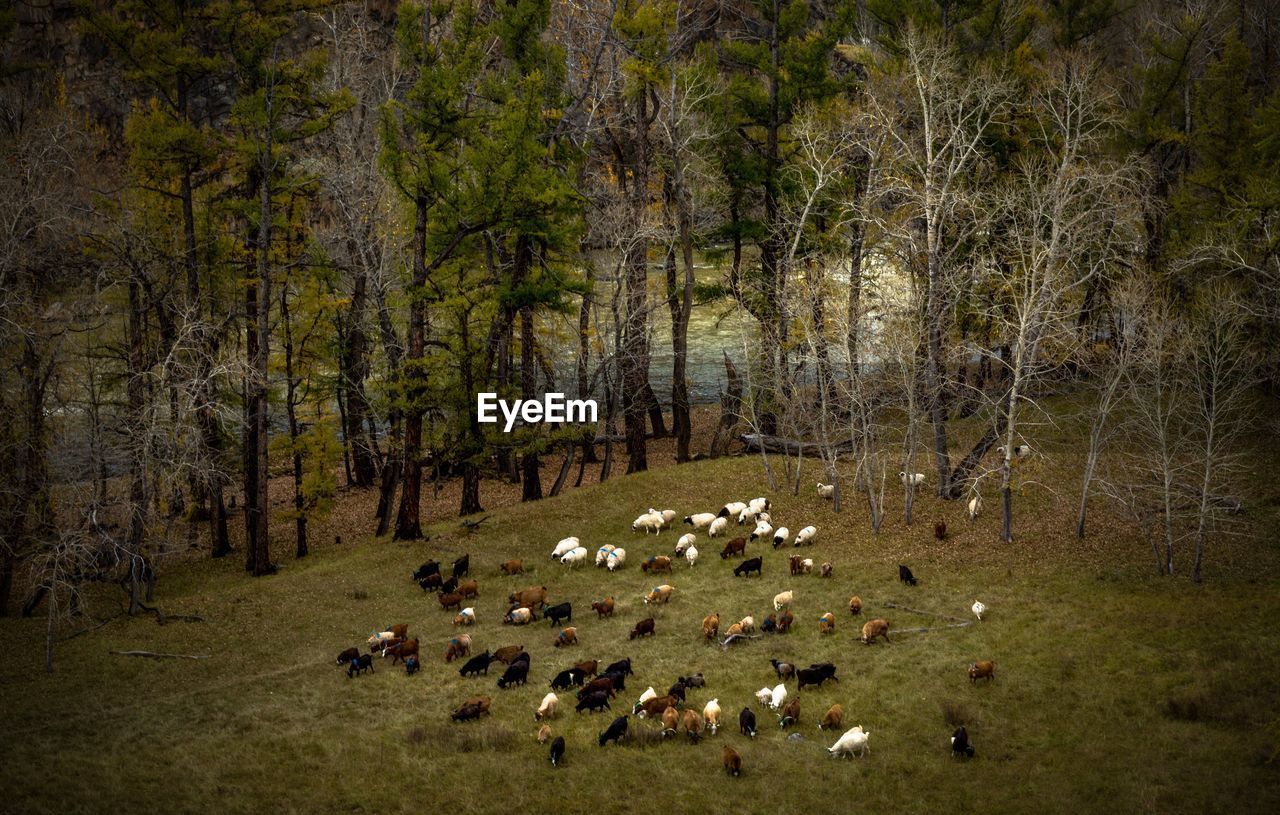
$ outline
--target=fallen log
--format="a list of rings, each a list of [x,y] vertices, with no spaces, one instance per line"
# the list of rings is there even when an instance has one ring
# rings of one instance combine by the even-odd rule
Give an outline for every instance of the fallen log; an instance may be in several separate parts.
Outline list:
[[[771,435],[757,434],[742,434],[738,437],[748,452],[758,452],[762,447],[766,453],[783,453],[820,456],[824,451],[824,445],[816,442],[800,441]],[[845,440],[825,447],[827,454],[845,454],[853,452],[852,440]]]
[[[154,659],[169,658],[197,660],[202,660],[211,658],[211,654],[195,655],[160,653],[155,652],[134,650],[132,651],[112,651],[111,653],[117,655],[142,657]]]

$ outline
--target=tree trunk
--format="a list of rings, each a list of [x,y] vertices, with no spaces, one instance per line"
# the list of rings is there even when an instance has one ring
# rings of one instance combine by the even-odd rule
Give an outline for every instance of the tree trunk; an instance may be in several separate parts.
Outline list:
[[[525,303],[519,308],[521,359],[521,398],[525,400],[535,400],[537,395],[537,379],[538,369],[532,304]],[[540,500],[543,496],[540,478],[540,459],[535,447],[534,451],[526,452],[521,456],[522,501]],[[532,239],[522,234],[517,237],[513,269],[513,286],[518,287],[524,283],[532,264]]]
[[[727,391],[721,395],[721,416],[709,449],[709,457],[717,458],[727,455],[729,445],[734,437],[734,431],[741,417],[742,383],[735,367],[725,352],[724,361],[727,379]]]
[[[250,467],[254,472],[252,511],[246,506],[246,522],[253,527],[254,546],[250,556],[249,570],[255,577],[270,574],[273,570],[269,552],[268,523],[269,519],[268,402],[271,283],[271,188],[269,168],[264,168],[258,181],[259,219],[255,250],[257,261],[257,280],[251,319],[256,319],[256,341],[250,353],[251,367],[249,378],[251,423],[253,430]],[[269,155],[271,148],[269,140],[264,149]],[[246,504],[250,492],[246,483]]]
[[[640,93],[634,103],[633,122],[634,128],[629,165],[620,168],[623,178],[629,169],[630,226],[635,231],[625,247],[624,269],[625,291],[625,317],[621,363],[622,371],[622,399],[624,426],[627,439],[628,473],[647,470],[647,450],[645,436],[645,415],[651,388],[648,379],[650,361],[648,344],[647,281],[648,240],[645,234],[650,160],[649,127],[651,120],[648,93]]]
[[[403,485],[394,534],[394,540],[416,540],[422,537],[420,521],[422,469],[423,386],[420,379],[425,375],[422,367],[425,353],[426,309],[424,288],[427,282],[426,263],[427,220],[428,200],[421,193],[415,200],[415,224],[413,242],[413,270],[411,299],[409,309],[409,323],[407,357],[403,377],[407,407],[405,419],[401,473]]]
[[[369,375],[368,344],[365,322],[367,295],[367,275],[358,263],[353,288],[351,305],[348,312],[350,322],[339,357],[342,391],[345,396],[344,435],[350,447],[351,473],[355,485],[362,488],[372,486],[376,477],[375,456],[365,429],[367,418],[371,412],[365,392],[364,384]]]
[[[303,465],[299,441],[299,428],[296,415],[296,389],[298,383],[294,376],[293,362],[294,356],[293,339],[287,283],[281,287],[281,320],[284,336],[284,344],[286,383],[286,412],[292,452],[292,459],[296,537],[295,557],[300,559],[307,556],[309,550],[307,538],[307,520],[303,490]]]

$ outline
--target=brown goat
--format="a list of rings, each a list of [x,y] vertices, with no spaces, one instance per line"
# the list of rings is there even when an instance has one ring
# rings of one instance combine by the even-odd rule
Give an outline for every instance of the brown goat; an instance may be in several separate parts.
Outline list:
[[[741,772],[741,757],[733,748],[726,744],[723,746],[722,755],[722,762],[726,772],[735,777],[739,777]]]
[[[394,637],[402,639],[407,638],[408,623],[405,623],[393,625],[389,628]]]
[[[516,574],[523,573],[523,560],[518,558],[506,561],[499,565],[500,570],[503,574],[508,576]]]
[[[667,556],[655,556],[646,560],[641,563],[641,568],[643,572],[664,572],[671,573],[672,569],[672,559]]]
[[[469,598],[478,597],[478,583],[474,580],[468,580],[459,584],[457,591],[463,598]]]
[[[971,664],[968,671],[969,678],[972,684],[979,678],[984,678],[990,681],[994,681],[995,662],[988,660],[981,660]]]
[[[615,604],[613,597],[608,597],[601,601],[592,601],[591,608],[597,612],[599,618],[611,617],[613,615]]]
[[[445,654],[445,658],[446,662],[450,662],[455,658],[466,656],[470,655],[471,637],[465,634],[452,638],[449,642]]]
[[[552,733],[551,726],[544,724],[539,730],[537,734],[537,741],[541,744],[545,744],[550,738]]]
[[[638,622],[630,633],[629,639],[633,640],[639,637],[654,635],[655,622],[653,618],[647,618]]]
[[[686,709],[683,714],[682,719],[682,724],[691,742],[696,743],[700,740],[703,725],[702,717],[694,710],[690,709]]]
[[[824,715],[819,725],[819,730],[835,730],[841,728],[843,717],[843,707],[838,703],[832,705]]]
[[[676,734],[679,723],[679,714],[676,708],[669,706],[662,711],[661,718],[664,736]]]
[[[464,702],[462,706],[475,705],[479,707],[482,714],[486,714],[490,713],[490,706],[492,701],[492,697],[487,695],[480,695],[482,696],[473,697]]]
[[[370,654],[381,653],[385,656],[387,650],[400,646],[405,641],[403,638],[394,637],[380,642],[378,644],[370,647]]]
[[[511,604],[524,606],[530,608],[539,607],[545,603],[547,596],[547,588],[543,586],[527,588],[514,592],[509,595],[508,602]]]
[[[947,535],[947,527],[944,520],[939,520],[935,522],[934,529],[934,535],[937,540],[942,541],[946,539]]]
[[[520,653],[524,651],[524,645],[509,645],[498,648],[494,651],[491,658],[496,661],[509,665],[514,658]]]
[[[820,567],[820,575],[824,578],[829,578],[833,576],[833,564],[830,562],[823,562]]]
[[[794,620],[794,616],[789,610],[783,612],[778,619],[777,626],[777,633],[785,633],[788,631]]]
[[[604,691],[611,698],[616,697],[616,691],[614,687],[614,678],[610,676],[598,677],[585,684],[579,692],[579,698],[584,698],[592,693]]]
[[[573,669],[580,672],[586,677],[590,677],[595,676],[598,672],[599,660],[588,660],[576,664]]]
[[[797,724],[800,719],[800,701],[798,697],[791,699],[784,707],[780,719],[780,727],[784,729],[791,724]]]
[[[715,639],[718,635],[720,618],[718,613],[713,613],[706,616],[702,622],[702,633],[706,639]]]
[[[880,619],[871,620],[864,624],[862,631],[861,641],[869,646],[878,637],[883,637],[886,643],[892,642],[888,638],[889,624],[886,620]]]
[[[439,601],[443,610],[460,609],[463,599],[462,595],[456,592],[445,594],[439,596]]]
[[[803,558],[796,556],[790,556],[789,561],[790,574],[794,576],[802,574],[804,570],[803,563]]]
[[[393,657],[393,665],[400,661],[412,656],[416,658],[419,657],[419,642],[416,638],[402,643],[392,652],[388,649],[384,654],[390,653]]]
[[[856,616],[860,614],[862,610],[862,602],[859,596],[855,595],[850,598],[848,603],[848,607],[851,614]]]
[[[734,554],[740,554],[745,553],[745,549],[747,544],[747,538],[743,537],[738,537],[727,542],[720,553],[721,558],[725,559]]]
[[[678,701],[675,696],[667,695],[652,698],[639,705],[636,711],[638,716],[651,718],[658,715],[668,707],[673,707],[677,705]]]
[[[833,633],[835,629],[835,616],[830,611],[822,615],[819,619],[819,634],[825,634]]]
[[[578,643],[576,627],[566,627],[560,631],[553,643],[554,647],[561,647]]]

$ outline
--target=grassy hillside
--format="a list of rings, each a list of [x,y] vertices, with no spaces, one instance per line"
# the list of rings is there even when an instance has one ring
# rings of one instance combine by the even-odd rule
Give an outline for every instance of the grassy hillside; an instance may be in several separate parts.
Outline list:
[[[669,468],[494,512],[474,535],[442,520],[427,543],[360,542],[321,550],[270,579],[246,580],[236,563],[200,561],[167,575],[159,599],[167,611],[203,614],[203,624],[121,619],[58,645],[56,673],[40,672],[43,620],[1,621],[0,710],[6,728],[0,747],[0,811],[469,812],[738,811],[1261,812],[1280,805],[1280,580],[1256,537],[1213,552],[1210,583],[1150,577],[1145,546],[1104,516],[1085,545],[1070,537],[1070,495],[1032,488],[1019,499],[1019,542],[999,545],[995,512],[965,525],[959,504],[921,499],[912,529],[891,516],[880,536],[870,535],[861,506],[837,516],[807,488],[799,497],[773,494],[775,520],[795,530],[812,522],[822,531],[805,556],[835,562],[835,578],[788,577],[785,551],[748,546],[765,557],[764,578],[737,579],[700,533],[701,562],[658,581],[639,573],[641,556],[669,552],[681,530],[647,537],[629,532],[630,520],[650,505],[697,512],[765,492],[758,459],[744,458]],[[473,636],[480,650],[520,642],[533,654],[529,685],[503,692],[493,675],[465,681],[442,657],[453,617],[408,577],[426,556],[445,560],[468,551],[481,590]],[[632,718],[631,743],[599,749],[594,736],[651,684],[661,693],[677,676],[702,670],[708,685],[688,698],[697,709],[714,696],[725,711],[726,728],[698,745],[649,737],[657,725]],[[552,728],[569,742],[565,767],[553,771],[535,737],[534,711],[554,673],[580,659],[632,657],[636,671],[609,715],[574,714],[568,693]],[[802,693],[801,741],[791,742],[751,694],[774,683],[769,658],[837,663],[840,682]],[[422,639],[425,667],[415,678],[379,662],[375,674],[351,680],[333,662],[336,653],[395,621]],[[546,584],[553,602],[571,600],[582,644],[557,650],[547,622],[517,629],[499,624],[508,591]],[[797,630],[721,648],[699,637],[705,613],[763,618],[775,592],[794,589]],[[893,643],[863,647],[844,604],[853,592],[863,597],[867,617],[885,617],[899,630],[941,623],[885,604],[963,617],[976,597],[990,607],[988,621],[965,628],[893,635]],[[627,548],[630,562],[616,575],[589,567],[570,571],[546,558],[555,541],[571,533],[591,548],[610,542]],[[824,752],[838,734],[819,733],[816,720],[835,701],[870,732],[870,756],[837,762]],[[493,716],[455,725],[447,715],[464,697],[492,694]],[[969,762],[953,761],[946,748],[953,721],[966,722],[978,754]],[[213,656],[207,660],[146,660],[110,655],[127,648]],[[678,587],[671,605],[650,609],[640,600],[645,589],[663,580]],[[980,657],[998,661],[996,681],[970,685],[965,667]],[[736,733],[737,713],[746,704],[755,709],[762,732],[753,742]],[[744,755],[744,777],[728,778],[719,765],[723,741]],[[651,612],[658,622],[655,638],[629,643],[630,626]],[[588,603],[607,594],[618,598],[616,619],[597,621]],[[498,562],[524,556],[531,574],[501,577]],[[837,633],[820,638],[816,618],[829,609],[837,614]],[[909,589],[896,580],[898,562],[909,563],[922,583]],[[946,518],[953,534],[941,544],[931,536],[933,519]]]

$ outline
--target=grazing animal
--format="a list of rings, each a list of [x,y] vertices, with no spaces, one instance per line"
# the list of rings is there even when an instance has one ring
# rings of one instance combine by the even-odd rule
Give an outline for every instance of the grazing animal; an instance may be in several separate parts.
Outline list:
[[[698,513],[684,517],[683,523],[692,526],[695,530],[710,526],[716,520],[717,516],[712,513]]]
[[[819,730],[832,730],[840,727],[843,719],[843,710],[842,705],[836,703],[829,708],[820,721],[819,726]]]
[[[793,591],[787,590],[776,595],[773,599],[773,606],[776,611],[780,611],[784,608],[789,607],[793,601]]]
[[[779,527],[774,532],[772,542],[773,548],[776,549],[786,544],[790,536],[790,530],[786,527]]]
[[[477,704],[464,704],[450,715],[453,721],[467,721],[479,719],[483,712],[481,706]]]
[[[580,546],[563,555],[560,559],[561,563],[571,568],[584,562],[587,556],[587,550]]]
[[[798,723],[800,716],[800,704],[798,698],[786,704],[782,712],[779,717],[779,725],[781,729],[785,729],[790,725]]]
[[[692,533],[687,533],[680,537],[675,546],[674,553],[681,556],[689,547],[694,545],[696,541],[696,535]]]
[[[762,497],[758,497],[748,501],[748,507],[752,513],[756,514],[765,512],[769,510],[771,505],[769,499]]]
[[[531,609],[520,607],[511,610],[504,616],[503,621],[506,624],[519,625],[524,625],[532,622],[535,618]]]
[[[523,573],[523,560],[518,558],[506,561],[499,565],[500,571],[505,575],[511,575]]]
[[[667,695],[673,697],[682,703],[686,702],[686,687],[682,682],[676,681],[668,690]]]
[[[564,646],[578,644],[577,627],[566,627],[560,631],[553,642],[553,646],[558,648]]]
[[[597,612],[599,618],[611,617],[614,611],[615,603],[613,596],[600,601],[592,601],[591,608]]]
[[[835,616],[830,612],[825,612],[819,619],[819,634],[829,634],[834,632],[835,628]]]
[[[1022,459],[1026,458],[1032,454],[1032,450],[1028,444],[1019,444],[1012,447],[1012,454],[1008,457],[1012,459]],[[1002,445],[996,448],[997,453],[1004,458],[1007,447]]]
[[[380,632],[376,632],[367,640],[367,644],[371,653],[381,650],[385,642],[395,639],[395,635],[389,631],[384,631]]]
[[[699,556],[699,551],[696,546],[691,546],[685,550],[685,558],[689,565],[691,567],[695,566]]]
[[[971,664],[968,671],[969,678],[972,684],[978,680],[976,679],[984,678],[989,681],[994,681],[994,674],[996,662],[988,660],[980,660]]]
[[[947,535],[947,527],[944,520],[937,520],[934,525],[934,535],[935,539],[942,541],[946,539]]]
[[[510,645],[501,647],[494,651],[491,657],[493,661],[499,661],[508,665],[512,663],[519,654],[524,653],[524,645]]]
[[[980,494],[977,494],[968,502],[967,509],[968,520],[972,523],[981,512],[983,507],[982,499]]]
[[[568,537],[557,543],[550,556],[553,559],[558,559],[566,553],[579,546],[580,544],[579,538],[575,537]]]
[[[633,640],[639,637],[652,636],[655,634],[655,622],[653,618],[647,618],[636,623],[629,635],[629,639]]]
[[[753,572],[762,578],[762,558],[756,557],[744,561],[734,568],[734,576],[749,576]]]
[[[558,710],[559,700],[554,692],[549,692],[543,698],[535,714],[535,721],[541,721],[547,719],[554,718]]]
[[[563,760],[565,749],[565,741],[563,736],[557,736],[551,745],[549,758],[553,767],[558,767]]]
[[[976,600],[971,607],[971,609],[979,621],[982,621],[982,615],[986,610],[986,606],[981,602]]]
[[[744,633],[740,622],[731,624],[725,633],[726,637],[726,642],[731,638],[742,636]]]
[[[899,577],[900,581],[909,586],[916,586],[918,582],[917,578],[913,574],[910,568],[904,565],[899,565]]]
[[[665,604],[669,602],[674,591],[674,587],[666,584],[653,588],[644,599],[645,604],[654,604],[661,603]]]
[[[728,541],[721,551],[720,555],[722,559],[726,559],[731,555],[745,553],[745,548],[747,544],[747,539],[743,537],[738,537]],[[735,568],[735,576],[739,571]]]
[[[386,629],[392,632],[393,637],[403,640],[407,638],[407,633],[408,623],[403,623],[390,626]]]
[[[439,601],[443,610],[448,610],[452,608],[460,610],[462,602],[464,598],[460,593],[452,592],[447,594],[443,594],[439,597]]]
[[[757,730],[755,713],[748,707],[744,707],[739,715],[739,728],[741,734],[750,738],[755,738]]]
[[[395,653],[404,640],[400,638],[392,638],[383,641],[370,649],[370,654],[379,653],[384,659],[388,652]]]
[[[600,674],[598,678],[606,678],[610,680],[612,689],[616,692],[625,690],[625,674],[618,671],[607,671]]]
[[[384,658],[389,652],[393,658],[392,664],[395,665],[399,661],[411,657],[417,657],[419,654],[419,640],[415,639],[403,642],[393,650],[389,649],[384,650],[383,654]]]
[[[696,688],[705,687],[705,680],[702,673],[701,672],[689,677],[679,677],[678,682],[687,688]]]
[[[862,610],[862,602],[859,596],[855,595],[850,598],[848,603],[848,607],[851,614],[855,616],[859,615]]]
[[[781,662],[776,659],[771,659],[770,661],[778,678],[785,681],[795,675],[796,670],[793,664],[786,662]]]
[[[420,670],[420,664],[417,657],[411,656],[405,659],[404,663],[407,676],[412,676]]]
[[[443,586],[443,580],[441,576],[438,572],[429,575],[419,581],[420,588],[424,591],[437,591]]]
[[[628,725],[628,717],[624,715],[615,719],[606,730],[598,736],[598,745],[603,748],[608,742],[613,741],[616,745],[626,736]]]
[[[597,691],[583,697],[576,706],[576,711],[580,713],[585,710],[594,713],[607,709],[611,709],[609,703],[609,694],[605,691]]]
[[[511,660],[510,665],[522,664],[528,665],[531,660],[529,653],[522,651],[514,656]]]
[[[675,707],[668,707],[661,712],[662,732],[663,737],[671,736],[675,735],[679,722],[679,713]]]
[[[750,542],[759,539],[771,538],[773,533],[773,527],[766,521],[758,521],[756,526],[749,537]]]
[[[459,584],[458,578],[454,576],[451,576],[441,584],[438,590],[442,594],[446,594],[453,593],[457,588]]]
[[[547,588],[544,586],[527,588],[511,593],[508,598],[509,604],[524,606],[528,608],[540,607],[546,604],[547,594]]]
[[[780,709],[787,699],[788,693],[787,689],[784,683],[780,683],[772,689],[769,703],[769,707],[775,711]]]
[[[594,676],[598,674],[599,660],[586,660],[575,665],[573,669],[580,672],[585,676]]]
[[[454,659],[469,655],[472,641],[469,635],[464,634],[450,639],[446,648],[445,657],[446,662],[450,662]]]
[[[705,639],[712,640],[718,637],[720,618],[718,613],[713,613],[706,616],[702,622],[702,632]]]
[[[878,637],[883,637],[886,643],[890,643],[888,634],[889,630],[889,624],[886,620],[880,619],[874,619],[865,623],[862,629],[861,641],[868,646]]]
[[[643,572],[664,572],[671,573],[671,567],[672,561],[670,557],[664,556],[652,556],[641,563],[641,568]]]
[[[752,633],[755,629],[755,622],[753,616],[749,615],[740,620],[738,624],[741,625],[742,633],[747,634]]]
[[[662,522],[662,528],[670,528],[674,523],[678,515],[675,510],[659,510],[652,508],[648,508],[648,514],[656,516],[660,518]]]
[[[835,484],[824,484],[818,481],[817,486],[817,492],[820,497],[826,500],[832,500],[835,493]]]
[[[833,576],[833,564],[830,562],[821,563],[820,572],[821,577],[825,578],[829,578]]]
[[[430,559],[419,566],[413,575],[413,580],[418,582],[422,581],[432,574],[439,574],[439,563]]]
[[[626,550],[622,548],[616,548],[610,552],[606,560],[607,569],[611,572],[615,571],[623,566],[626,560]]]
[[[633,707],[633,710],[638,710],[643,704],[651,699],[658,697],[655,690],[651,685],[641,695]]]
[[[729,745],[725,744],[722,749],[722,763],[727,773],[735,777],[740,777],[741,773],[741,756]]]
[[[581,685],[584,678],[582,674],[572,669],[562,671],[551,681],[550,686],[553,690],[564,690],[576,685]]]
[[[796,673],[799,682],[798,690],[802,690],[807,685],[821,686],[826,680],[839,681],[836,675],[836,665],[829,663],[815,663],[804,669],[799,669]]]
[[[455,578],[460,578],[469,574],[469,552],[455,560],[452,566],[451,576]]]
[[[777,633],[782,634],[788,632],[794,620],[794,616],[789,610],[782,612],[777,621]]]
[[[609,554],[618,547],[610,544],[607,544],[598,548],[595,559],[595,565],[598,567],[605,565]]]
[[[723,536],[727,533],[729,525],[728,519],[723,517],[716,517],[708,528],[708,536],[712,538]]]
[[[372,656],[368,654],[364,654],[356,657],[349,662],[348,675],[349,679],[356,675],[362,674],[365,671],[374,672],[372,660]]]
[[[675,707],[678,701],[675,696],[667,695],[658,697],[654,697],[636,705],[631,712],[641,718],[657,716],[668,707]]]
[[[717,517],[732,517],[736,518],[741,512],[747,508],[747,504],[743,502],[729,502],[723,506],[717,514]]]
[[[953,756],[962,755],[968,757],[973,757],[975,752],[973,747],[969,740],[965,727],[961,726],[955,730],[951,738],[950,743],[951,749]]]
[[[338,655],[336,660],[336,664],[347,664],[359,656],[359,652],[357,648],[347,648]]]
[[[604,673],[620,673],[626,676],[633,675],[632,667],[630,658],[626,658],[610,664],[605,670]]]
[[[760,630],[765,633],[775,633],[777,629],[777,615],[770,613],[761,624]]]
[[[550,738],[552,732],[550,726],[544,724],[539,729],[536,737],[539,744],[546,744]]]
[[[487,674],[489,666],[492,660],[491,653],[487,650],[481,654],[473,657],[459,670],[460,675],[464,677],[473,677],[481,673]]]
[[[498,687],[504,689],[514,685],[522,685],[526,684],[529,667],[529,662],[516,662],[508,666],[497,682]]]
[[[695,744],[700,740],[703,724],[702,717],[694,710],[690,709],[686,709],[683,714],[682,719],[682,724],[690,741]]]
[[[772,697],[772,689],[768,687],[764,687],[754,693],[754,695],[761,704],[768,706],[770,704]]]
[[[551,622],[552,627],[559,625],[562,620],[572,621],[572,607],[570,602],[565,602],[557,605],[543,608],[542,612],[545,618]]]
[[[803,559],[798,556],[791,556],[789,559],[789,567],[791,576],[796,576],[802,573],[802,567]]]
[[[664,526],[663,517],[659,514],[648,512],[636,518],[632,525],[632,531],[643,531],[646,535],[651,531],[658,535]]]
[[[898,475],[900,480],[905,486],[916,487],[921,486],[925,480],[925,474],[921,473],[908,474],[901,470]]]
[[[802,545],[812,545],[818,532],[817,526],[806,526],[795,535],[794,546],[798,547]]]
[[[454,618],[452,622],[454,626],[463,625],[473,625],[475,622],[475,612],[473,607],[468,607],[461,610]]]
[[[718,699],[713,698],[705,704],[702,714],[707,730],[711,735],[715,735],[719,728],[722,711],[718,703]]]
[[[833,758],[844,755],[853,756],[855,752],[859,755],[869,752],[869,745],[868,741],[869,731],[864,731],[861,724],[845,732],[832,747],[828,748],[828,752]]]

